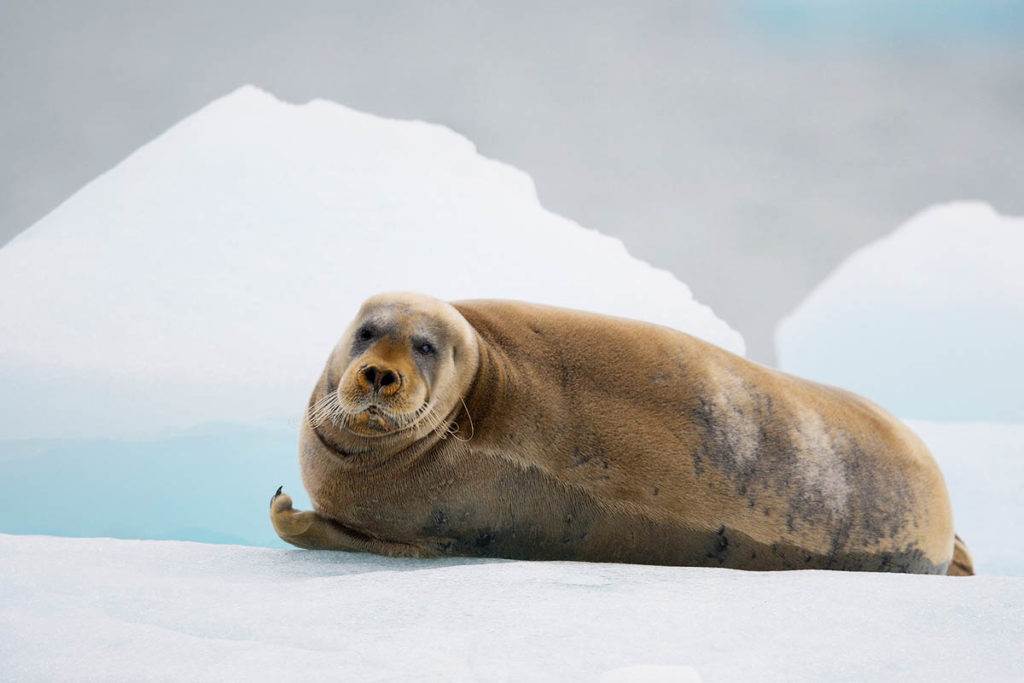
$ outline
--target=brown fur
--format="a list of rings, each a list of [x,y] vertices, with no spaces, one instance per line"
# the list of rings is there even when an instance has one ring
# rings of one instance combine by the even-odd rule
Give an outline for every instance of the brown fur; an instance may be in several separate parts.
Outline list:
[[[901,423],[870,402],[845,391],[796,378],[756,364],[678,331],[645,323],[516,302],[470,301],[449,305],[420,295],[392,294],[370,298],[334,350],[312,396],[298,444],[302,474],[316,512],[293,510],[286,494],[275,496],[270,515],[281,538],[301,547],[348,549],[406,556],[457,555],[716,566],[752,569],[824,568],[952,574],[967,555],[954,554],[952,519],[943,478],[923,443]],[[390,369],[394,381],[375,388],[372,383]],[[425,339],[435,353],[421,353]]]

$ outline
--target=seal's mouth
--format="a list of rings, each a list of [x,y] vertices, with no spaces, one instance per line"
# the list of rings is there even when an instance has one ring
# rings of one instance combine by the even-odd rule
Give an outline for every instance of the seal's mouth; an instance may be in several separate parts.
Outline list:
[[[398,422],[388,411],[378,404],[371,404],[360,412],[353,415],[353,419],[356,425],[380,432],[390,431],[398,426]]]
[[[314,429],[327,422],[339,428],[346,429],[362,436],[381,436],[405,430],[416,425],[427,409],[429,402],[425,399],[419,408],[411,412],[402,410],[400,406],[389,406],[387,401],[375,396],[363,397],[362,400],[346,401],[340,391],[328,391],[319,399],[311,402],[307,410],[307,420]]]
[[[365,406],[358,412],[350,413],[348,424],[349,429],[366,436],[390,434],[400,432],[415,426],[428,408],[428,403],[426,399],[419,408],[411,413],[394,412],[377,401]]]

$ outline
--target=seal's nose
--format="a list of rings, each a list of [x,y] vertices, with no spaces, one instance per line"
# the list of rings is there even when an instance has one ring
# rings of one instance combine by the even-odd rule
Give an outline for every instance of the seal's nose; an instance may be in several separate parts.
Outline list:
[[[378,391],[389,387],[396,390],[399,382],[399,377],[394,371],[371,365],[364,368],[361,372],[367,386],[372,388]]]

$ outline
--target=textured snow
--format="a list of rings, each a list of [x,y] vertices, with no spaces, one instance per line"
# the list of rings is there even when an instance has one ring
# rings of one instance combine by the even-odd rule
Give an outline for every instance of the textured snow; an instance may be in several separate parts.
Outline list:
[[[985,204],[961,202],[933,207],[915,216],[890,235],[859,250],[840,265],[777,327],[776,344],[781,369],[866,395],[901,417],[944,420],[1024,421],[1024,407],[1020,387],[1024,385],[1024,219],[1001,216]]]
[[[603,673],[599,679],[599,683],[702,683],[698,672],[691,667],[668,665],[634,665],[617,668]]]
[[[624,667],[651,681],[671,666],[682,680],[721,681],[1016,681],[1024,677],[1020,647],[1024,634],[1024,578],[958,578],[833,572],[756,572],[605,564],[397,560],[366,555],[152,541],[0,536],[0,679],[24,681],[132,680],[285,680],[566,681],[621,680]]]
[[[497,297],[528,300],[642,319],[675,327],[742,354],[744,341],[673,277],[630,256],[621,243],[542,209],[528,175],[479,155],[470,141],[444,128],[426,123],[385,120],[321,100],[295,107],[247,86],[189,117],[91,183],[0,251],[0,438],[143,435],[209,422],[288,418],[299,414],[329,351],[362,300],[379,291],[415,289],[444,299]]]

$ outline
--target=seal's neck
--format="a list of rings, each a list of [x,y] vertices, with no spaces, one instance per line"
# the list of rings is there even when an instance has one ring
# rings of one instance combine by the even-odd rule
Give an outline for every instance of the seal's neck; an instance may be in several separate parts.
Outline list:
[[[479,360],[474,379],[467,392],[465,399],[465,410],[469,415],[477,432],[486,430],[489,415],[502,411],[511,396],[512,390],[515,384],[515,371],[508,358],[501,350],[494,347],[478,335],[477,342]],[[467,419],[463,414],[460,419]]]

